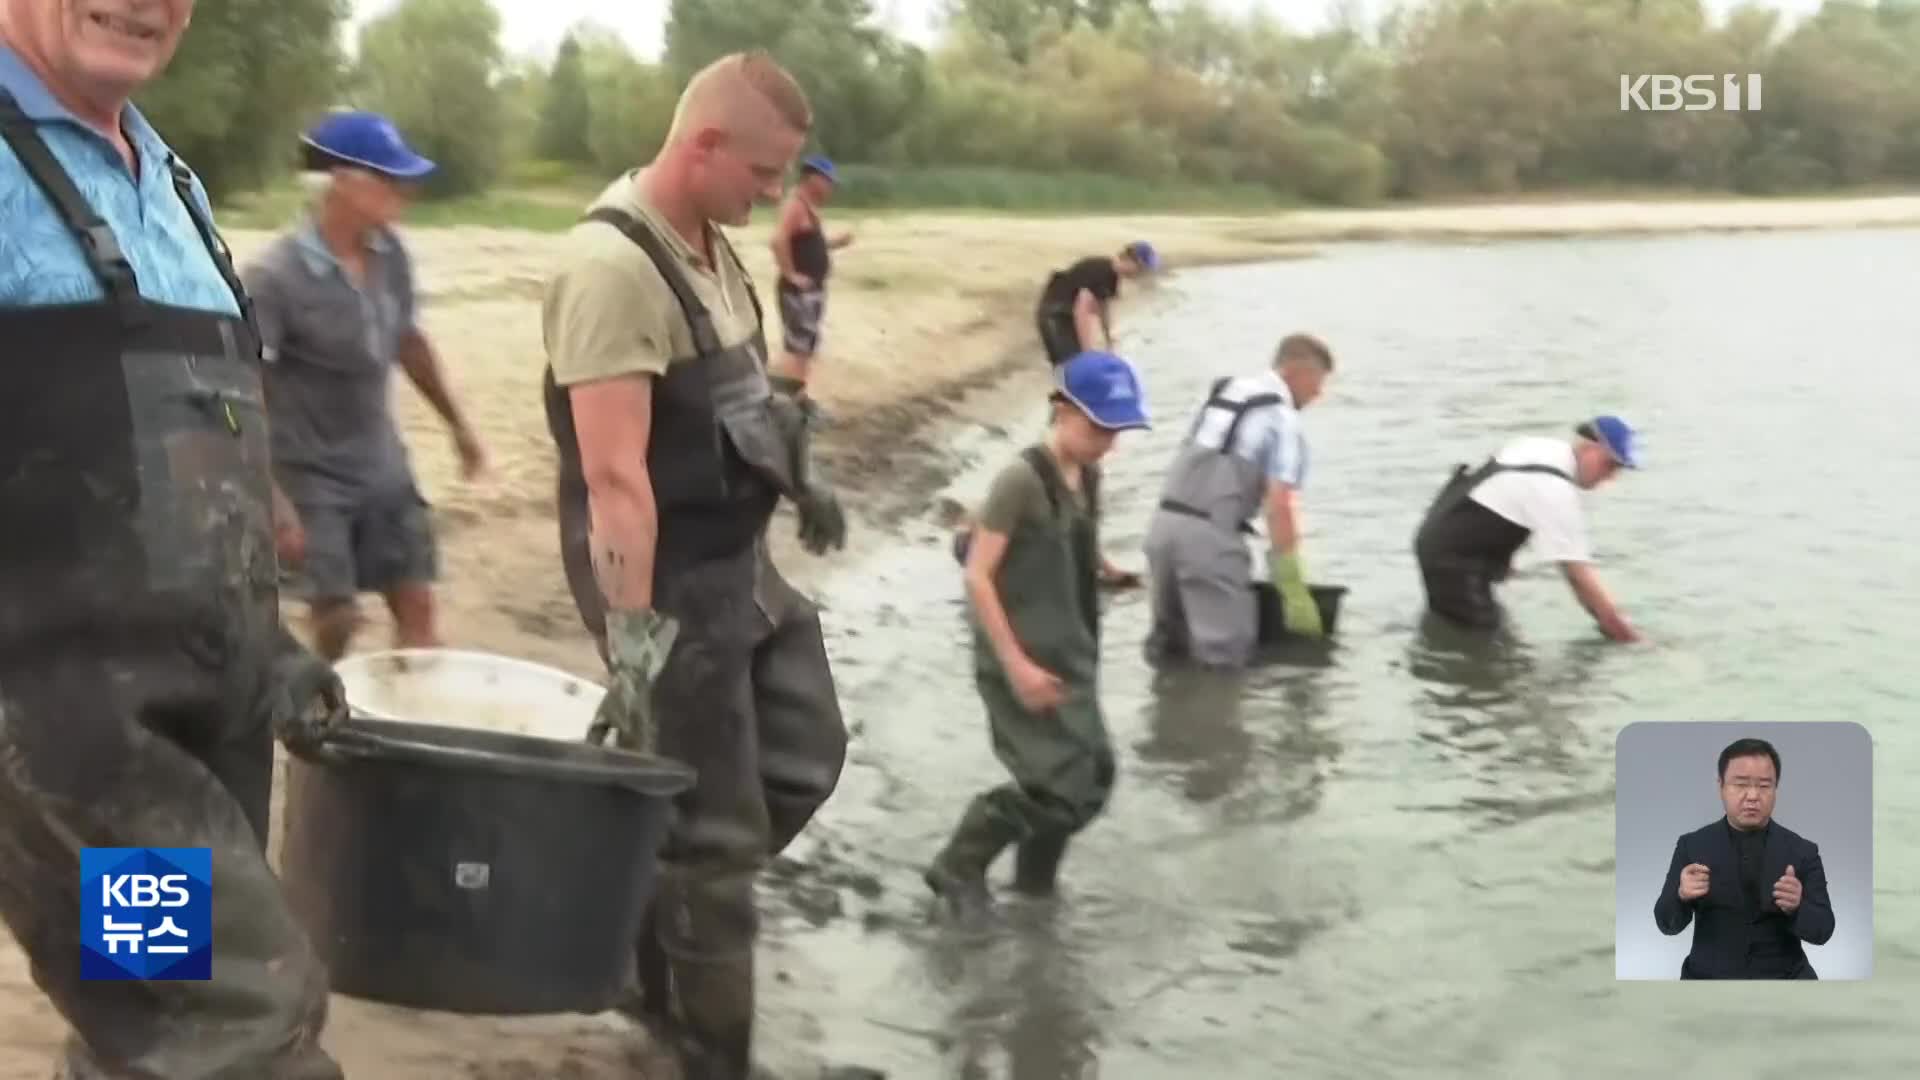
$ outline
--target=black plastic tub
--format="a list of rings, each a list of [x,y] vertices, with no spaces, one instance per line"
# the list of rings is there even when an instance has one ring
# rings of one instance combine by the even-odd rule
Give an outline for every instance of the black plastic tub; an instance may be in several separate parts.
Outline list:
[[[1270,582],[1260,581],[1251,584],[1256,596],[1259,615],[1258,639],[1263,645],[1306,640],[1286,630],[1284,620],[1284,599]],[[1309,591],[1319,612],[1327,637],[1332,637],[1336,632],[1341,605],[1348,588],[1344,586],[1310,585]]]
[[[691,786],[695,773],[679,763],[586,743],[355,717],[321,747],[289,762],[281,876],[292,906],[329,970],[335,993],[408,1007],[474,1014],[591,1013],[610,1008],[623,990],[675,794]]]

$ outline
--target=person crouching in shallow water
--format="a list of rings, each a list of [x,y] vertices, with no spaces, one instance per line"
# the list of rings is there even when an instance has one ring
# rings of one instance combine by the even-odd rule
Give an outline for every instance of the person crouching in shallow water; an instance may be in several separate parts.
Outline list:
[[[996,477],[974,527],[964,570],[974,642],[975,683],[987,712],[995,752],[1013,780],[973,798],[948,842],[924,873],[925,881],[953,915],[967,920],[984,913],[991,900],[984,875],[1007,846],[1018,843],[1015,889],[1032,896],[1050,896],[1069,840],[1105,808],[1115,777],[1115,762],[1097,694],[1099,619],[1099,463],[1113,447],[1118,432],[1149,427],[1140,381],[1128,361],[1104,352],[1083,352],[1066,363],[1052,397],[1053,413],[1045,440],[1026,449]]]
[[[1622,469],[1640,469],[1634,429],[1618,416],[1603,415],[1575,426],[1575,441],[1530,436],[1512,440],[1476,470],[1460,464],[1432,501],[1416,533],[1413,543],[1430,614],[1472,632],[1492,630],[1504,623],[1504,611],[1493,595],[1493,585],[1509,577],[1514,557],[1524,545],[1540,560],[1558,563],[1577,600],[1607,636],[1618,642],[1636,642],[1642,636],[1622,615],[1594,569],[1582,494],[1608,482]]]

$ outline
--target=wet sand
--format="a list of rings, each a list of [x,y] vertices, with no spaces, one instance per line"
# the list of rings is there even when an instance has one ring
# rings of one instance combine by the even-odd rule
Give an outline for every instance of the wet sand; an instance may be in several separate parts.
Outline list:
[[[1519,236],[1920,224],[1920,197],[1857,200],[1542,204],[1304,213],[1279,217],[1008,219],[977,216],[830,216],[830,227],[852,227],[860,238],[838,260],[816,390],[838,423],[825,437],[824,453],[858,520],[855,544],[834,559],[813,559],[794,549],[785,510],[775,528],[781,564],[803,586],[887,548],[899,524],[927,521],[950,465],[948,420],[1026,425],[1044,369],[1028,327],[1033,293],[1049,268],[1141,236],[1153,239],[1172,267],[1312,257],[1315,244],[1374,238],[1496,239]],[[559,571],[551,512],[552,456],[537,395],[541,361],[538,300],[556,241],[545,235],[465,228],[413,231],[408,236],[425,286],[426,326],[442,352],[456,390],[493,457],[491,476],[472,486],[457,479],[451,445],[427,406],[407,387],[396,397],[424,491],[437,508],[443,552],[442,621],[449,644],[513,655],[597,678],[599,661],[579,629]],[[643,1042],[615,1018],[500,1019],[426,1015],[338,998],[327,1041],[350,1072],[359,1077],[630,1077],[643,1063]],[[44,1078],[63,1027],[32,984],[19,951],[0,933],[0,1078]],[[783,946],[770,944],[763,967],[769,1057],[800,1053],[820,1032],[798,993],[790,993]],[[771,281],[763,225],[739,232],[739,244],[758,280]],[[373,608],[359,649],[384,648],[388,624]],[[1294,329],[1286,297],[1273,298],[1272,336]],[[269,237],[261,232],[230,237],[243,260]]]

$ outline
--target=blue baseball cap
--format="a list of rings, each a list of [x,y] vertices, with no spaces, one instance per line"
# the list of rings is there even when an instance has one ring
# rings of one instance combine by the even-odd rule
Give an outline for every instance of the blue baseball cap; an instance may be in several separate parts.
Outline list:
[[[362,111],[340,111],[331,114],[301,136],[301,141],[327,163],[362,167],[393,179],[412,181],[421,179],[436,169],[436,164],[408,146],[393,123],[379,114]]]
[[[838,180],[836,167],[830,159],[821,155],[815,155],[804,158],[800,165],[802,173],[810,172],[819,174],[832,183],[837,184]]]
[[[1615,461],[1625,468],[1634,469],[1641,468],[1636,448],[1636,437],[1633,428],[1619,416],[1603,415],[1576,426],[1575,432],[1578,436],[1600,443],[1605,446]]]
[[[1132,365],[1116,355],[1099,351],[1084,351],[1068,360],[1060,370],[1059,392],[1082,411],[1097,425],[1108,430],[1148,429],[1150,425],[1140,381]]]
[[[1160,261],[1157,252],[1149,242],[1142,240],[1129,243],[1124,250],[1147,270],[1152,271],[1159,269]]]

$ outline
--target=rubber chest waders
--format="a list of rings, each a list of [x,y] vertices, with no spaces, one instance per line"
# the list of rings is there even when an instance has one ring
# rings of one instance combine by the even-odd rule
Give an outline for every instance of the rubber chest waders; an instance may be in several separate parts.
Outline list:
[[[1499,624],[1500,608],[1492,593],[1492,585],[1509,577],[1513,557],[1532,535],[1530,530],[1506,519],[1470,499],[1471,493],[1486,479],[1504,471],[1553,475],[1571,484],[1576,481],[1562,469],[1540,464],[1508,465],[1490,459],[1474,470],[1460,464],[1435,496],[1416,533],[1414,544],[1430,611],[1466,626],[1485,630]]]
[[[325,1014],[325,975],[287,909],[265,857],[273,755],[269,697],[275,653],[297,647],[280,623],[259,348],[251,310],[224,245],[194,202],[191,174],[169,156],[172,186],[243,313],[237,318],[148,301],[111,229],[91,207],[10,95],[0,92],[0,130],[40,192],[78,240],[106,298],[58,306],[0,309],[0,513],[0,591],[0,911],[32,960],[35,978],[76,1031],[68,1069],[85,1078],[101,1065],[188,1080],[246,1075],[278,1080],[331,1080],[341,1073],[314,1043]],[[214,980],[138,983],[78,981],[75,887],[79,846],[205,846],[213,851]]]
[[[1258,610],[1250,585],[1253,571],[1243,536],[1258,535],[1252,523],[1264,504],[1267,484],[1263,465],[1234,452],[1239,427],[1251,411],[1285,405],[1286,398],[1275,392],[1255,393],[1239,401],[1222,396],[1231,379],[1216,380],[1174,464],[1146,540],[1153,619],[1145,653],[1154,663],[1184,658],[1212,666],[1235,666],[1249,661],[1258,643]],[[1205,447],[1194,440],[1209,410],[1228,410],[1232,417],[1218,447]]]
[[[678,1050],[688,1080],[745,1080],[749,1070],[754,1012],[755,878],[767,859],[785,849],[832,792],[844,762],[847,738],[816,608],[784,580],[768,557],[764,533],[780,496],[796,491],[789,445],[778,429],[765,368],[764,331],[736,346],[722,346],[710,315],[660,238],[642,221],[604,208],[588,215],[618,229],[645,252],[675,296],[692,332],[695,355],[676,358],[653,383],[652,430],[647,456],[659,516],[653,607],[680,623],[679,636],[651,692],[659,729],[656,753],[695,768],[696,785],[676,799],[674,822],[660,856],[658,883],[635,948],[640,993],[625,1006]],[[558,493],[565,572],[583,622],[604,641],[604,600],[590,566],[586,486],[567,397],[548,368],[544,382],[545,408],[561,461]],[[745,272],[723,238],[715,238],[744,278]],[[762,309],[749,284],[758,327]]]
[[[974,797],[928,875],[936,890],[982,896],[981,876],[1008,844],[1018,844],[1015,884],[1026,893],[1049,893],[1070,839],[1103,811],[1115,782],[1116,764],[1098,698],[1099,606],[1098,588],[1098,469],[1082,469],[1088,510],[1080,514],[1050,454],[1035,445],[1021,455],[1039,477],[1047,494],[1050,516],[1046,528],[1019,527],[1010,539],[994,584],[1015,635],[1029,658],[1064,682],[1067,700],[1047,713],[1033,713],[1020,702],[976,618],[973,622],[976,687],[987,710],[993,749],[1012,781]]]

